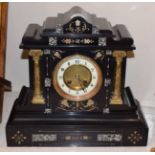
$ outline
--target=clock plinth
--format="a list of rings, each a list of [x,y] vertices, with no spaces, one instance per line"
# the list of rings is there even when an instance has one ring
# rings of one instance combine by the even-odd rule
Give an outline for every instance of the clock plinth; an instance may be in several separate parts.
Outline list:
[[[111,104],[113,104],[118,105],[116,104],[120,105],[124,103],[123,102],[121,98],[122,97],[114,96],[112,98]]]
[[[37,95],[35,93],[35,95],[32,99],[32,103],[35,104],[45,104],[45,100],[44,100],[43,96],[39,95],[41,94]]]
[[[58,17],[50,17],[46,19],[43,26],[36,24],[30,24],[23,36],[20,48],[24,50],[23,54],[23,58],[27,58],[29,62],[30,86],[22,88],[21,92],[15,103],[6,127],[7,141],[7,146],[97,146],[145,146],[147,143],[148,127],[141,110],[139,102],[133,96],[129,87],[125,87],[125,83],[126,63],[128,58],[134,57],[134,49],[135,51],[134,41],[127,29],[125,25],[118,24],[113,26],[104,18],[97,18],[94,14],[90,14],[78,7],[74,7],[69,11],[63,14],[58,14]]]
[[[6,129],[7,133],[7,142],[8,146],[74,146],[72,145],[79,146],[145,146],[147,142],[147,135],[148,129],[144,118],[141,112],[138,101],[133,98],[130,88],[125,88],[124,92],[126,95],[124,100],[127,105],[130,105],[130,109],[128,106],[124,107],[118,107],[118,105],[112,105],[110,113],[95,113],[91,115],[88,109],[86,113],[80,112],[79,106],[71,110],[71,107],[67,109],[68,105],[68,101],[63,101],[66,108],[65,108],[68,115],[62,113],[64,107],[61,107],[58,109],[59,113],[48,112],[42,111],[41,105],[37,107],[34,105],[30,104],[31,100],[28,96],[32,93],[30,89],[24,86],[18,99],[16,100],[14,109],[11,114],[11,116]],[[18,144],[18,137],[12,139],[16,133],[20,131],[23,136],[28,137]],[[74,110],[77,110],[78,108],[79,111],[75,113]],[[138,137],[135,139],[134,137]],[[29,100],[29,102],[26,101]]]

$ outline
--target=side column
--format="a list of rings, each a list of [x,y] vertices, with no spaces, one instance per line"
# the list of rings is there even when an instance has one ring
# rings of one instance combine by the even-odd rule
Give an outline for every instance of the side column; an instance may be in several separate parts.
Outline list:
[[[121,93],[121,83],[122,67],[122,62],[124,57],[126,57],[126,52],[124,51],[115,51],[113,52],[113,56],[115,59],[115,64],[116,62],[115,67],[116,65],[115,71],[115,75],[114,80],[115,78],[114,85],[114,90],[111,102],[111,104],[121,104],[123,103]]]
[[[40,58],[42,55],[43,54],[41,50],[31,50],[29,53],[29,57],[30,55],[33,59],[34,67],[34,90],[32,100],[32,104],[45,104],[45,100],[42,94],[41,87],[40,72]]]

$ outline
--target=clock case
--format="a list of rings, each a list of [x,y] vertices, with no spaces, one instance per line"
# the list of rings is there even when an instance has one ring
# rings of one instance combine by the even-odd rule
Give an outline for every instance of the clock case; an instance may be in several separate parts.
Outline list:
[[[22,54],[22,58],[28,58],[29,62],[29,72],[30,86],[28,87],[24,86],[21,91],[19,97],[16,99],[6,127],[7,141],[8,146],[83,146],[144,146],[147,144],[148,128],[147,124],[143,116],[139,103],[133,95],[129,87],[125,87],[125,83],[126,63],[128,58],[133,56],[132,52],[135,48],[133,39],[127,29],[125,25],[117,25],[113,26],[104,18],[97,18],[94,14],[90,14],[78,7],[74,7],[69,11],[63,14],[58,14],[58,17],[50,17],[46,19],[42,26],[35,24],[30,24],[25,32],[20,45],[20,48],[24,50]],[[71,102],[69,107],[62,106],[61,104],[64,99],[57,93],[52,84],[52,73],[57,63],[64,58],[76,54],[84,55],[93,58],[101,69],[103,77],[103,83],[101,88],[97,94],[91,99],[94,104],[94,108],[85,107],[85,101],[80,103],[81,108],[75,106],[75,102]],[[33,104],[32,99],[34,92],[35,79],[34,75],[35,71],[34,66],[33,57],[28,54],[31,49],[32,53],[36,50],[41,50],[42,54],[39,60],[40,88],[46,104]],[[120,91],[122,100],[122,104],[112,104],[111,102],[115,87],[115,83],[116,79],[115,75],[117,71],[116,66],[115,58],[113,55],[114,52],[125,51],[126,55],[122,60],[120,76]]]

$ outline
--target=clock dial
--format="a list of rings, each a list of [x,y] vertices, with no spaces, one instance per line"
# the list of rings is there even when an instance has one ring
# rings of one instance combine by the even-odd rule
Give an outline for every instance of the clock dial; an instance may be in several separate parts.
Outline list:
[[[83,89],[89,85],[91,81],[92,77],[90,76],[92,76],[90,70],[86,67],[82,65],[72,65],[71,67],[67,68],[65,72],[64,73],[64,81],[66,85],[70,88],[74,90],[77,90],[78,91]]]
[[[61,96],[69,100],[74,101],[80,101],[89,99],[95,95],[99,90],[102,84],[102,74],[100,69],[96,62],[92,59],[88,57],[80,55],[72,55],[74,56],[70,56],[63,59],[57,64],[54,70],[53,77],[53,83],[54,87],[59,94]]]

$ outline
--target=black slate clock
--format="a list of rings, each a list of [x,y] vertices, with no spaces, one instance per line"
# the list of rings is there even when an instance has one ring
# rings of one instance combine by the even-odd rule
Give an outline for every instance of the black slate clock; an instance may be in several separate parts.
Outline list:
[[[20,94],[15,103],[6,128],[8,146],[70,146],[74,145],[79,146],[144,146],[147,142],[148,128],[140,108],[139,102],[134,97],[129,87],[125,87],[125,83],[126,63],[128,58],[134,57],[134,52],[135,48],[133,39],[125,26],[120,24],[113,26],[104,18],[97,18],[94,14],[90,14],[78,7],[74,7],[69,11],[56,17],[50,17],[45,20],[42,26],[35,24],[30,24],[26,30],[22,39],[20,46],[23,51],[23,57],[27,58],[29,62],[30,83],[30,87],[23,86]]]

